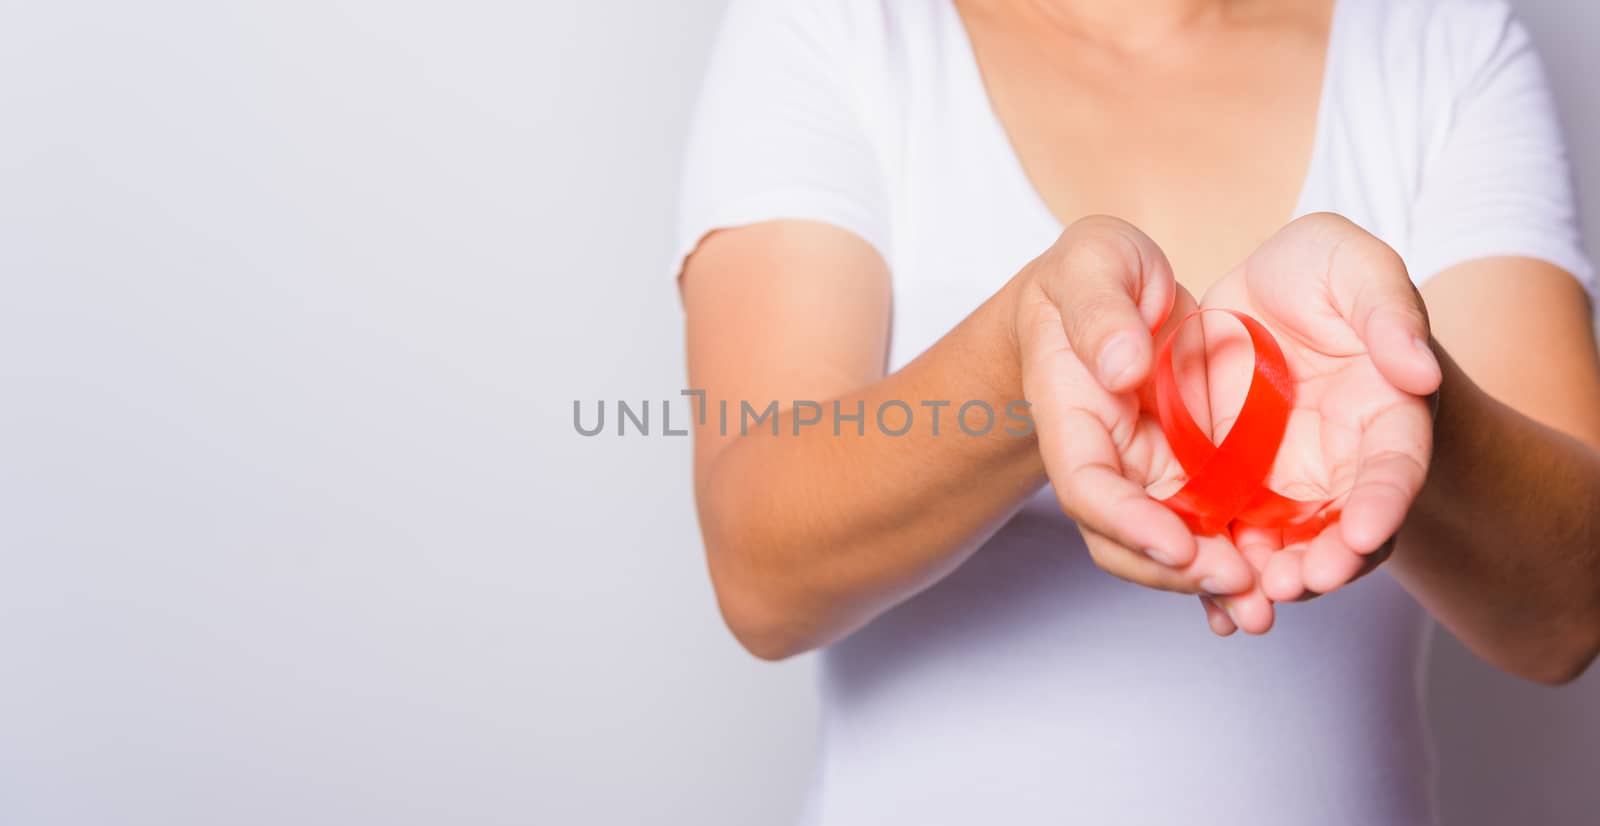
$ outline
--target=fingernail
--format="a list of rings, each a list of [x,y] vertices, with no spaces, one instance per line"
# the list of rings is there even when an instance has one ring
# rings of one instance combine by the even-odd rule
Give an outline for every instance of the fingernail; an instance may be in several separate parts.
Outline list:
[[[1164,565],[1171,566],[1175,566],[1174,558],[1166,552],[1155,548],[1147,548],[1144,552],[1148,557]]]
[[[1137,356],[1134,341],[1131,334],[1125,332],[1114,335],[1102,349],[1099,359],[1099,373],[1107,388],[1120,386],[1126,377],[1135,369]]]
[[[1214,578],[1208,577],[1201,580],[1199,587],[1204,591],[1213,595],[1224,595],[1232,592],[1224,587]]]
[[[1225,624],[1227,621],[1223,619],[1218,619],[1212,611],[1208,609],[1207,614],[1208,627],[1218,636],[1228,636],[1229,630]],[[1201,598],[1209,609],[1215,609],[1216,612],[1221,612],[1221,608],[1211,598],[1202,596]]]
[[[1237,618],[1232,600],[1220,597],[1217,597],[1213,599],[1223,610],[1228,616],[1235,626],[1240,626],[1239,622]]]

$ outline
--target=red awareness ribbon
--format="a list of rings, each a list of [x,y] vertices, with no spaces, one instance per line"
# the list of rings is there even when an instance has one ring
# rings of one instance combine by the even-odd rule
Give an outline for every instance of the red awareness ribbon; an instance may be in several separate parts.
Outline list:
[[[1214,308],[1195,312],[1184,318],[1163,343],[1157,358],[1154,389],[1159,425],[1189,479],[1180,490],[1162,502],[1183,518],[1197,535],[1219,535],[1239,526],[1275,528],[1307,538],[1337,516],[1337,512],[1322,513],[1329,501],[1295,501],[1270,490],[1265,483],[1282,443],[1295,393],[1284,354],[1268,330],[1258,321],[1241,312]],[[1252,379],[1237,419],[1221,444],[1215,444],[1188,411],[1180,393],[1172,361],[1173,345],[1179,329],[1205,312],[1226,312],[1241,322],[1251,341],[1255,357]]]

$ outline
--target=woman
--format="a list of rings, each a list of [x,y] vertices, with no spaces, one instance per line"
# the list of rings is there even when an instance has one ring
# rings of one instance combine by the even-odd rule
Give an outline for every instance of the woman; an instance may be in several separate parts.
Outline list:
[[[1497,0],[734,0],[718,42],[690,141],[680,237],[691,381],[715,405],[784,406],[776,421],[697,428],[694,479],[711,575],[728,627],[753,654],[774,660],[821,648],[825,728],[807,822],[821,824],[1070,823],[1409,824],[1433,821],[1418,677],[1431,616],[1497,667],[1548,684],[1575,679],[1600,648],[1600,376],[1584,288],[1594,283],[1577,238],[1570,185],[1550,96],[1525,32]],[[1286,495],[1333,501],[1342,514],[1310,539],[1258,528],[1198,537],[1156,498],[1183,478],[1147,403],[1156,345],[1197,302],[1258,317],[1286,350],[1297,401],[1269,485]],[[1250,357],[1224,345],[1226,322],[1206,314],[1198,416],[1220,434],[1236,411]],[[957,430],[951,417],[968,401],[1000,412],[1019,398],[1029,402],[1037,438],[1005,428]],[[1217,641],[1171,592],[1200,595],[1211,633],[1265,635]]]

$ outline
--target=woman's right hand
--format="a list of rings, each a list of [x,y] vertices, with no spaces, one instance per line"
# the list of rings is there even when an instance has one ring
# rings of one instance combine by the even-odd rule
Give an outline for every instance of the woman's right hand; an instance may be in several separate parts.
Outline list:
[[[1120,219],[1097,216],[1075,222],[1051,248],[1025,268],[1016,310],[1016,331],[1025,399],[1030,403],[1045,469],[1063,509],[1075,521],[1096,564],[1111,575],[1155,589],[1203,595],[1211,628],[1222,635],[1236,627],[1262,634],[1273,625],[1273,608],[1259,588],[1252,566],[1226,537],[1195,537],[1181,519],[1151,496],[1148,489],[1177,488],[1184,476],[1155,418],[1145,386],[1153,368],[1156,340],[1197,306],[1193,297],[1176,282],[1167,257],[1147,235]],[[1179,370],[1200,386],[1183,388],[1188,398],[1204,399],[1204,370]],[[1191,410],[1204,411],[1206,404],[1191,404]],[[1204,347],[1180,349],[1203,353]]]

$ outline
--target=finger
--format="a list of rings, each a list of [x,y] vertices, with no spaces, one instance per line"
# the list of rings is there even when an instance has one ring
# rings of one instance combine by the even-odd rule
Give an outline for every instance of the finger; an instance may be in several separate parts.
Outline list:
[[[1158,562],[1147,555],[1123,545],[1097,532],[1079,526],[1091,557],[1097,566],[1110,575],[1139,586],[1176,593],[1195,594],[1199,590],[1193,579],[1181,570]]]
[[[1399,308],[1391,308],[1376,311],[1360,335],[1374,364],[1385,379],[1399,389],[1417,396],[1427,396],[1438,390],[1442,379],[1442,371],[1430,342],[1431,338],[1424,325],[1419,329],[1412,311]]]
[[[1073,350],[1105,389],[1114,393],[1128,392],[1143,384],[1150,372],[1154,351],[1152,332],[1170,316],[1177,284],[1165,255],[1149,237],[1125,221],[1096,215],[1077,222],[1065,231],[1047,259],[1053,269],[1039,281],[1048,298],[1058,307]]]
[[[1245,556],[1247,560],[1255,564],[1258,570],[1271,553],[1284,547],[1283,530],[1276,528],[1248,525],[1238,525],[1233,528],[1233,539],[1235,544]]]
[[[1203,595],[1198,598],[1205,613],[1208,625],[1217,636],[1225,637],[1235,633],[1237,627],[1224,610],[1211,598]]]
[[[1197,549],[1195,538],[1177,515],[1150,497],[1143,487],[1122,476],[1119,456],[1104,422],[1085,409],[1075,408],[1063,411],[1058,440],[1044,458],[1058,498],[1065,512],[1084,528],[1104,536],[1119,545],[1135,549],[1154,560],[1174,568],[1186,567],[1195,560]]]
[[[1085,520],[1079,520],[1078,524],[1096,564],[1113,575],[1138,585],[1172,592],[1221,596],[1246,593],[1256,585],[1254,571],[1229,539],[1222,537],[1202,537],[1195,539],[1196,550],[1192,562],[1185,566],[1166,564],[1149,551],[1139,551],[1095,529]]]
[[[1272,604],[1258,588],[1252,588],[1249,592],[1228,596],[1216,596],[1212,599],[1225,611],[1236,626],[1248,634],[1257,635],[1268,633],[1275,621],[1275,610]]]
[[[1201,540],[1201,557],[1205,557],[1214,540],[1217,546],[1232,551],[1253,579],[1249,586],[1227,594],[1213,594],[1213,604],[1223,609],[1235,626],[1251,634],[1262,634],[1270,630],[1275,620],[1275,610],[1271,602],[1261,589],[1256,573],[1265,563],[1267,557],[1273,554],[1273,534],[1270,530],[1242,528],[1233,539],[1205,538]],[[1235,545],[1236,540],[1246,544]]]
[[[1318,561],[1317,566],[1329,565],[1327,570],[1313,577],[1307,577],[1308,581],[1317,580],[1320,587],[1329,584],[1320,580],[1323,575],[1331,581],[1344,574],[1344,578],[1338,587],[1345,587],[1376,570],[1391,555],[1394,544],[1391,540],[1377,551],[1367,554],[1355,554],[1351,551],[1357,563],[1355,570],[1346,574],[1344,570],[1336,570],[1332,563]],[[1334,588],[1325,590],[1307,588],[1306,594],[1301,597],[1301,602],[1330,591]]]
[[[1256,577],[1253,569],[1238,548],[1228,539],[1220,537],[1201,537],[1196,540],[1197,552],[1195,561],[1184,571],[1199,591],[1213,595],[1232,595],[1246,592],[1255,585]]]
[[[1443,373],[1430,345],[1431,335],[1425,307],[1399,255],[1380,240],[1360,230],[1355,234],[1343,240],[1336,249],[1330,275],[1334,280],[1334,293],[1348,298],[1340,302],[1353,329],[1365,346],[1380,374],[1399,390],[1418,396],[1427,396],[1438,390]]]
[[[1357,578],[1367,561],[1366,557],[1344,542],[1339,530],[1331,528],[1324,531],[1312,540],[1304,553],[1302,567],[1305,586],[1309,591],[1323,595],[1332,593]]]
[[[1022,327],[1024,391],[1034,410],[1041,458],[1062,509],[1083,527],[1099,533],[1124,546],[1134,548],[1158,560],[1178,566],[1190,564],[1195,554],[1194,539],[1180,518],[1149,498],[1144,489],[1122,476],[1121,457],[1108,422],[1136,419],[1133,400],[1115,398],[1099,387],[1070,349],[1055,306],[1046,302],[1036,320]]]
[[[1296,547],[1283,549],[1272,554],[1265,562],[1261,575],[1262,591],[1270,599],[1276,602],[1290,602],[1301,598],[1306,590],[1303,572],[1304,549]]]
[[[1301,589],[1299,570],[1286,571],[1285,560],[1291,557],[1291,552],[1285,549],[1284,533],[1281,529],[1241,525],[1234,528],[1234,539],[1244,557],[1256,571],[1262,592],[1267,598],[1276,602],[1293,600]]]
[[[1080,524],[1080,528],[1094,562],[1108,573],[1131,583],[1160,590],[1189,594],[1232,595],[1249,591],[1254,586],[1254,574],[1228,540],[1208,538],[1200,542],[1200,549],[1193,564],[1184,568],[1167,565]]]
[[[1364,428],[1358,451],[1358,463],[1354,483],[1338,523],[1342,542],[1358,553],[1369,553],[1376,550],[1398,531],[1425,480],[1432,444],[1431,418],[1422,400],[1409,400],[1380,411]]]

